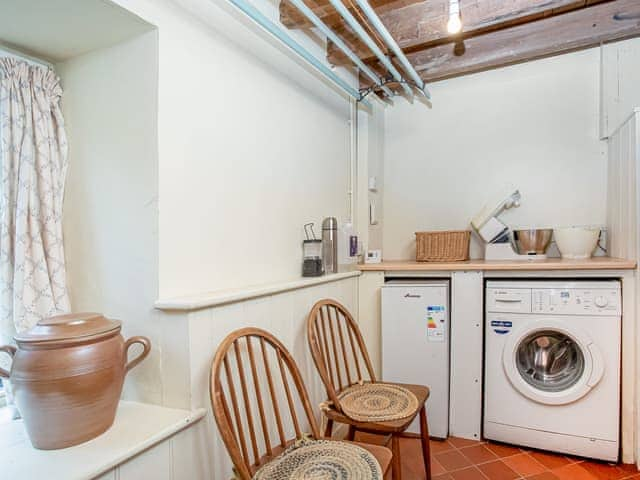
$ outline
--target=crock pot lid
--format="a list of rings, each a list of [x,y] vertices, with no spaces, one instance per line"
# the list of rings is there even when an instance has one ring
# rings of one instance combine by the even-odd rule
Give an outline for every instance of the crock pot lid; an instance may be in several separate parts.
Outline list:
[[[122,323],[117,320],[111,320],[98,313],[71,313],[48,318],[40,321],[31,329],[14,337],[17,342],[43,342],[78,339],[93,336],[99,336],[120,329]]]

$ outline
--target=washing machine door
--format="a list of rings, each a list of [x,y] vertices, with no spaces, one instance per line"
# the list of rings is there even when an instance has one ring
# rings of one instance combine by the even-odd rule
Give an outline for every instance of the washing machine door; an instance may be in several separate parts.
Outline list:
[[[503,351],[503,364],[504,370],[512,386],[523,395],[537,402],[552,405],[560,405],[573,402],[588,394],[603,376],[604,368],[602,356],[597,347],[586,333],[577,328],[567,328],[567,321],[534,321],[509,336]]]

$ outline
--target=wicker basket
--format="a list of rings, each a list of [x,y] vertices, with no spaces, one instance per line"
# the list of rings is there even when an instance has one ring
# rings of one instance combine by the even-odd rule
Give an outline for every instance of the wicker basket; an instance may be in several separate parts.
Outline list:
[[[416,260],[420,262],[464,261],[469,259],[470,231],[435,231],[433,232],[416,232]]]

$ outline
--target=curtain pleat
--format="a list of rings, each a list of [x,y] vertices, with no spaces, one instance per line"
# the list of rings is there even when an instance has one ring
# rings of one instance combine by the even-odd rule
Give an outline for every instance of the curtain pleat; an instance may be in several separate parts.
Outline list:
[[[0,333],[5,337],[30,328],[43,318],[70,310],[67,290],[62,225],[62,212],[65,181],[68,162],[68,149],[60,103],[62,92],[59,78],[52,69],[32,65],[13,58],[0,58]]]

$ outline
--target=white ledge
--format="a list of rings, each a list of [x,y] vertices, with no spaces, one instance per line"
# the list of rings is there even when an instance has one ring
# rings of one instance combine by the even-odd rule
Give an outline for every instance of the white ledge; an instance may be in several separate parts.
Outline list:
[[[328,283],[359,276],[360,272],[356,270],[310,278],[299,279],[292,281],[227,290],[217,291],[186,296],[157,300],[154,305],[155,309],[171,311],[189,311],[207,308],[280,293],[304,288],[325,283]]]
[[[182,430],[202,418],[206,413],[204,409],[192,411],[175,409],[135,402],[121,401],[112,427],[100,436],[83,444],[59,450],[38,450],[33,448],[28,438],[22,420],[16,420],[0,425],[0,449],[2,453],[1,478],[21,479],[78,480],[92,479],[124,463],[136,455]]]

